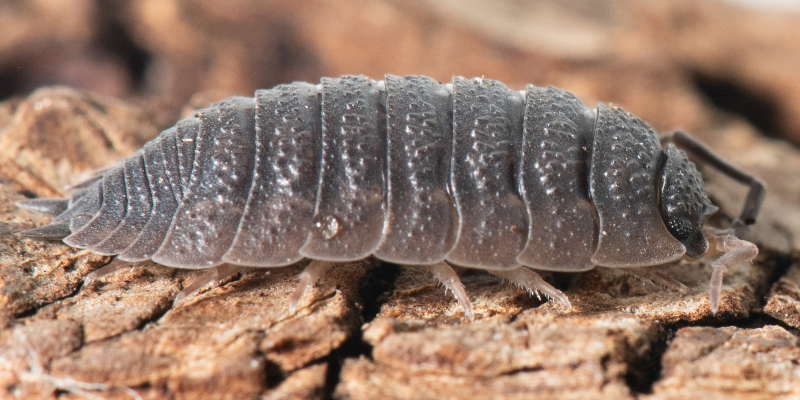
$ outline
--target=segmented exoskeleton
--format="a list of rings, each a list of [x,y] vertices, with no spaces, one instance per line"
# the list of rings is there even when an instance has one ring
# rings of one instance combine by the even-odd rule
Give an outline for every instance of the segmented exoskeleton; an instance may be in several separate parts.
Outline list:
[[[759,180],[727,164],[685,133],[677,132],[662,140],[669,145],[662,149],[658,136],[647,124],[624,110],[600,103],[592,110],[567,90],[529,85],[525,91],[514,91],[495,80],[455,78],[444,85],[424,76],[386,76],[382,82],[359,76],[323,78],[320,85],[298,82],[256,92],[254,98],[232,97],[197,112],[195,116],[178,122],[124,161],[76,187],[68,199],[37,199],[20,202],[21,206],[56,215],[49,225],[23,232],[26,237],[58,238],[70,245],[131,262],[149,260],[176,268],[215,268],[206,280],[236,272],[240,266],[285,267],[306,258],[314,260],[305,270],[291,308],[333,263],[375,257],[392,263],[428,266],[457,296],[471,320],[472,309],[463,287],[449,264],[482,269],[543,292],[569,307],[567,297],[543,281],[533,270],[577,272],[600,266],[630,268],[666,264],[687,255],[698,259],[710,247],[702,229],[706,219],[718,209],[707,199],[701,176],[679,146],[752,188],[744,210],[731,231],[706,231],[725,254],[715,263],[711,289],[712,310],[717,311],[723,267],[756,257],[756,246],[737,238],[755,219],[765,190]]]

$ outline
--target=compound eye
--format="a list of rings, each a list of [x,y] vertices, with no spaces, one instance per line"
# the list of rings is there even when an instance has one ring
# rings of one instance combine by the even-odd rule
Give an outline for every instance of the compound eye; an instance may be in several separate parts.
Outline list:
[[[670,218],[667,222],[667,227],[671,234],[677,239],[682,242],[689,238],[693,234],[695,230],[691,223],[687,219],[681,218]]]
[[[699,231],[689,240],[691,241],[685,243],[687,250],[686,254],[691,257],[697,259],[702,257],[708,251],[709,245],[708,241],[701,231]]]

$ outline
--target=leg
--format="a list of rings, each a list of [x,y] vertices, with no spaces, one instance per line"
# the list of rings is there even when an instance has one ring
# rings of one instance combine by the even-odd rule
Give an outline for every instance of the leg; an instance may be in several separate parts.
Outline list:
[[[312,260],[299,275],[300,280],[294,292],[291,297],[288,305],[290,313],[294,313],[302,297],[313,288],[321,277],[334,265],[333,263],[319,260]]]
[[[642,267],[640,268],[629,268],[625,271],[642,279],[655,282],[674,290],[685,294],[689,290],[684,284],[665,274],[651,267]]]
[[[760,179],[745,172],[718,157],[704,144],[684,131],[676,130],[662,138],[662,143],[671,142],[684,149],[702,162],[709,164],[731,178],[750,187],[743,209],[739,217],[734,221],[730,230],[721,230],[709,227],[705,227],[705,232],[718,251],[725,253],[712,264],[713,270],[709,290],[709,297],[712,313],[716,314],[719,308],[723,273],[725,269],[744,261],[752,260],[758,253],[758,248],[754,244],[738,238],[746,236],[749,226],[754,224],[765,194],[765,184]],[[731,230],[735,235],[730,235]]]
[[[517,284],[531,292],[538,294],[540,292],[557,303],[565,307],[568,312],[572,307],[570,301],[564,293],[552,286],[542,279],[540,275],[534,271],[525,267],[520,267],[512,270],[493,270],[487,271],[490,273],[501,278],[506,279]]]
[[[675,130],[660,139],[663,144],[672,143],[686,151],[701,161],[712,166],[731,178],[750,187],[743,209],[739,217],[731,224],[736,236],[744,237],[750,225],[754,224],[765,194],[765,185],[761,179],[747,173],[732,165],[715,154],[703,143],[689,134],[681,130]]]
[[[90,284],[104,276],[109,275],[118,271],[127,268],[135,266],[133,263],[122,261],[123,260],[114,259],[112,262],[98,269],[91,272],[84,277],[84,285]]]
[[[465,315],[470,321],[474,321],[474,314],[471,302],[467,295],[463,285],[458,276],[451,266],[444,262],[431,265],[424,265],[425,268],[432,272],[437,279],[443,283],[445,287],[451,291],[463,310]]]
[[[202,288],[211,283],[213,288],[220,286],[224,282],[246,268],[241,266],[228,264],[222,264],[210,269],[177,294],[173,302],[174,305],[180,304],[189,297],[199,292]]]
[[[758,249],[755,244],[739,239],[735,236],[728,234],[716,236],[712,234],[709,241],[714,244],[717,250],[724,253],[720,258],[712,263],[713,270],[709,290],[709,297],[712,313],[716,314],[719,308],[721,293],[723,273],[725,269],[742,262],[754,259],[758,253]]]

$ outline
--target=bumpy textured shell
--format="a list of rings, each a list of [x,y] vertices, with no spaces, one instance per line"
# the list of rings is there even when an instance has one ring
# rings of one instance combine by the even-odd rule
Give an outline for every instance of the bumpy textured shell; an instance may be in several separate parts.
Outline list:
[[[661,264],[679,258],[687,250],[666,228],[659,211],[660,173],[667,153],[661,150],[657,135],[647,124],[625,111],[602,104],[592,110],[566,90],[528,86],[526,91],[512,91],[496,80],[455,78],[445,85],[424,76],[386,76],[382,82],[359,76],[324,78],[319,85],[298,82],[256,92],[254,98],[234,97],[221,101],[170,128],[122,163],[81,186],[68,200],[40,205],[62,213],[48,226],[29,232],[32,236],[62,236],[65,243],[129,261],[153,260],[166,266],[204,269],[224,263],[264,267],[286,266],[304,258],[346,262],[370,256],[401,264],[435,264],[442,261],[473,268],[501,270],[526,266],[542,270],[583,271],[598,265],[629,267]],[[705,194],[700,179],[680,183],[690,192]]]

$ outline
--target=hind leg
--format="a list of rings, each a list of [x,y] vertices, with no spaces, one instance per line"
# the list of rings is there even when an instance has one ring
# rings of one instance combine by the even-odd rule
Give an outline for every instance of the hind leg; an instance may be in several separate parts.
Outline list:
[[[112,262],[84,276],[84,285],[87,285],[103,277],[114,273],[120,270],[134,266],[134,264],[130,262],[123,261],[115,258]]]
[[[565,307],[568,312],[572,307],[570,302],[565,294],[542,279],[540,275],[533,270],[520,266],[519,268],[510,270],[493,270],[487,271],[490,273],[501,278],[506,279],[517,284],[533,293],[543,293],[547,298],[552,299],[555,303]]]
[[[448,289],[451,291],[463,310],[465,315],[470,321],[474,321],[474,311],[470,300],[464,288],[463,284],[455,271],[450,265],[445,262],[434,264],[421,266],[432,272],[437,279]]]
[[[191,296],[199,292],[201,289],[210,284],[214,288],[219,286],[247,267],[229,264],[222,264],[215,267],[208,269],[206,273],[202,275],[178,293],[173,302],[174,305],[179,304]]]
[[[290,299],[288,307],[290,313],[294,313],[304,295],[310,291],[324,274],[333,267],[334,263],[318,260],[312,260],[299,275],[300,280],[295,290]]]

